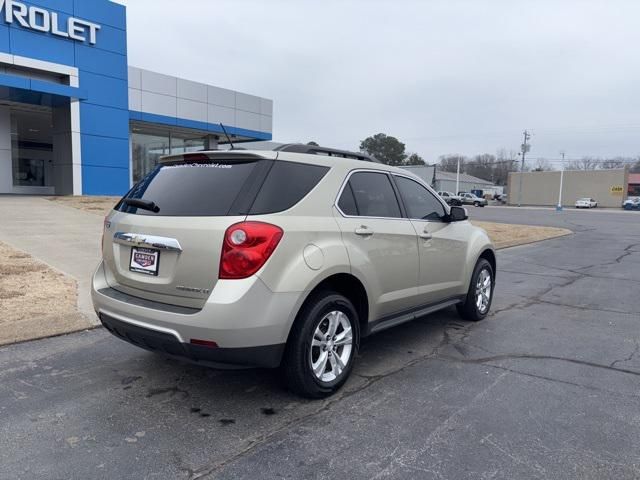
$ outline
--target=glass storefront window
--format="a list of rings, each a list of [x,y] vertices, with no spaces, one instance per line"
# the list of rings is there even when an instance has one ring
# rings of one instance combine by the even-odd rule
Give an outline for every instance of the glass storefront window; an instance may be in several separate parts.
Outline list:
[[[131,137],[132,145],[132,154],[133,182],[136,183],[140,180],[155,167],[159,158],[170,153],[170,139],[169,135],[164,136],[139,133],[133,133]]]
[[[171,150],[172,154],[177,154],[188,153],[192,152],[201,151],[205,149],[205,141],[204,137],[183,137],[177,134],[171,136]]]
[[[165,155],[174,154],[181,154],[205,150],[205,136],[195,136],[182,133],[173,133],[154,130],[144,131],[147,129],[134,127],[131,137],[132,147],[132,160],[133,180],[134,184],[140,180],[155,167],[160,157]]]
[[[23,187],[43,187],[52,185],[53,177],[53,149],[52,116],[51,110],[32,112],[21,110],[11,109],[11,149],[13,177],[13,185]]]

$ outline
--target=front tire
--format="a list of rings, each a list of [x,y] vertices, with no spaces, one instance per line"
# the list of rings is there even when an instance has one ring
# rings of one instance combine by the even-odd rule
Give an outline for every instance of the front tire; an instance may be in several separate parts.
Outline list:
[[[468,292],[464,302],[457,305],[457,309],[460,316],[466,320],[475,321],[483,320],[489,314],[493,296],[495,275],[491,265],[486,259],[482,258],[477,262],[472,275]]]
[[[299,395],[314,399],[326,397],[336,392],[346,381],[350,375],[359,346],[359,321],[357,313],[350,300],[336,292],[320,292],[306,301],[295,322],[288,340],[283,363],[283,374],[288,388]]]
[[[479,207],[480,205],[480,203],[476,201],[476,202],[473,203],[474,207]]]

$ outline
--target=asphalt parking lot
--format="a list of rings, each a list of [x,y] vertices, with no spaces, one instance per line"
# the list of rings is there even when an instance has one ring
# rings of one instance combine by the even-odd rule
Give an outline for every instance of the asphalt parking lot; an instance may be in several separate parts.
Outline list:
[[[542,478],[563,479],[640,479],[640,214],[599,211],[587,212],[490,208],[469,210],[473,219],[571,228],[576,234],[499,252],[498,282],[491,317],[477,325],[460,320],[452,309],[371,337],[363,346],[353,378],[339,394],[323,402],[303,401],[281,390],[275,372],[262,370],[216,371],[166,360],[128,345],[98,330],[0,348],[0,478],[171,478],[343,478],[506,479]]]

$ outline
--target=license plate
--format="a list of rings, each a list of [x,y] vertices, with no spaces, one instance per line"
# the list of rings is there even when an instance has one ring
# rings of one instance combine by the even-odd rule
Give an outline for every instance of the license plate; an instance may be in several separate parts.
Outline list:
[[[150,275],[157,276],[158,274],[159,261],[160,251],[156,250],[138,247],[132,247],[130,262],[130,271]]]

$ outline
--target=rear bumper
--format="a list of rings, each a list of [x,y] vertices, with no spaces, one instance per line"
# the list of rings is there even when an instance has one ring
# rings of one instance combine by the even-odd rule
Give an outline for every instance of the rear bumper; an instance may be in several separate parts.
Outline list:
[[[142,327],[116,319],[105,314],[100,314],[100,319],[104,327],[115,336],[138,347],[175,358],[188,361],[192,363],[215,367],[235,366],[258,367],[264,367],[273,368],[279,365],[284,350],[285,344],[240,348],[213,348],[183,343],[171,334],[157,331]]]
[[[278,365],[296,314],[305,297],[305,292],[274,293],[257,277],[235,281],[219,281],[202,309],[193,309],[163,304],[132,296],[114,289],[107,283],[102,263],[93,277],[92,298],[95,310],[104,325],[117,336],[140,347],[202,363],[206,363],[270,367]],[[201,340],[215,342],[219,348],[210,348],[192,344],[192,340]]]

